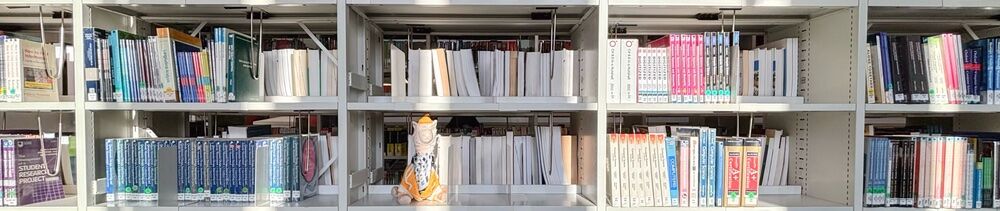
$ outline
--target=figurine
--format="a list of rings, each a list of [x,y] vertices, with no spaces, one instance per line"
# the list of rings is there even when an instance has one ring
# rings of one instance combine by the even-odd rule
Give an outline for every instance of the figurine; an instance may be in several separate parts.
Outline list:
[[[392,189],[392,194],[400,204],[409,204],[413,202],[421,202],[425,201],[436,202],[443,202],[446,198],[446,187],[441,185],[434,161],[436,145],[438,141],[438,138],[436,129],[437,121],[430,118],[427,113],[416,122],[411,122],[414,132],[412,136],[414,140],[415,152],[414,156],[405,169],[399,186]]]

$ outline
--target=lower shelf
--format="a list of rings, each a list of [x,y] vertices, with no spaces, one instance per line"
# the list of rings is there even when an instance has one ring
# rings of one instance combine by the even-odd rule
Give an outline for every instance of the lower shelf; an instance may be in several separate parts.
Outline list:
[[[790,211],[852,211],[854,207],[847,205],[803,195],[761,195],[758,206],[754,207],[667,207],[608,207],[606,211],[652,211],[675,210],[719,211],[771,211],[775,210]]]
[[[0,211],[54,211],[77,210],[77,197],[73,196],[68,196],[62,199],[48,201],[21,206],[7,207],[0,207]]]
[[[157,206],[153,203],[135,202],[129,202],[125,203],[117,202],[110,205],[104,204],[88,207],[88,211],[338,211],[338,195],[319,195],[299,202],[290,202],[271,207],[256,206],[252,203],[236,202],[183,202],[178,206]]]
[[[509,211],[535,210],[556,211],[596,211],[597,207],[584,197],[574,194],[460,194],[450,195],[446,202],[436,203],[421,203],[406,205],[400,205],[391,194],[371,194],[350,205],[350,210],[373,211],[391,210],[396,211]]]

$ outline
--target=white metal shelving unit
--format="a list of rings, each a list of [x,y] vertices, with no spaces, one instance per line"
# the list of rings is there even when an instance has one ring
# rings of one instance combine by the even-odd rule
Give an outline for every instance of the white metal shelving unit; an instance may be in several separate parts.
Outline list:
[[[151,23],[193,27],[204,21],[237,27],[245,20],[245,11],[220,9],[225,6],[267,7],[277,17],[264,23],[268,34],[302,34],[297,22],[308,24],[317,33],[337,35],[339,97],[313,100],[248,103],[115,103],[85,102],[84,94],[78,91],[73,100],[50,103],[2,103],[0,112],[74,111],[78,137],[77,182],[79,196],[21,207],[0,207],[0,210],[50,211],[55,210],[101,211],[282,210],[452,210],[559,210],[574,211],[673,210],[904,211],[934,211],[946,209],[887,208],[862,208],[863,131],[866,113],[882,115],[943,114],[953,117],[957,129],[1000,132],[1000,123],[983,119],[1000,119],[1000,107],[993,105],[885,105],[864,103],[865,35],[882,27],[912,33],[921,32],[910,27],[894,27],[943,14],[934,10],[950,8],[952,13],[988,14],[1000,2],[992,0],[547,0],[217,0],[0,0],[0,5],[72,5],[73,43],[82,43],[81,29],[86,26],[143,30]],[[100,177],[97,140],[126,134],[125,127],[132,124],[132,111],[164,121],[149,126],[169,129],[184,119],[183,113],[214,112],[307,112],[337,114],[339,143],[337,178],[336,195],[324,195],[301,202],[272,207],[194,204],[174,207],[127,206],[103,207],[95,183]],[[367,184],[371,174],[368,149],[391,114],[424,112],[446,115],[460,113],[486,114],[496,116],[551,112],[566,114],[581,142],[580,175],[572,193],[483,193],[460,196],[443,206],[398,206],[388,195]],[[622,113],[644,115],[726,115],[737,114],[767,115],[764,122],[770,127],[784,128],[797,142],[791,182],[802,186],[802,195],[764,195],[760,206],[752,208],[615,208],[607,205],[606,138],[610,116]],[[786,37],[802,37],[802,104],[605,104],[604,81],[608,27],[617,23],[636,24],[629,27],[629,34],[653,35],[674,32],[696,32],[719,29],[716,21],[698,22],[687,17],[700,12],[715,12],[724,7],[739,7],[738,30],[757,33],[769,40]],[[587,53],[580,67],[594,77],[584,79],[586,89],[576,101],[558,101],[566,99],[540,99],[546,103],[524,102],[525,98],[472,101],[422,101],[414,99],[388,99],[368,94],[373,84],[381,84],[372,70],[381,68],[381,48],[374,48],[385,34],[399,34],[399,28],[412,24],[463,26],[475,25],[479,31],[454,31],[455,27],[444,27],[434,35],[488,34],[514,30],[521,35],[548,35],[547,21],[526,21],[528,13],[545,6],[559,6],[560,17],[558,35],[571,38],[576,49]],[[921,24],[923,32],[962,32],[961,23],[969,23],[981,35],[1000,33],[975,24],[997,26],[993,19],[960,17],[954,20],[943,19]],[[29,22],[35,19],[0,16],[0,26],[7,21]],[[84,90],[83,77],[74,77],[75,90]],[[76,48],[76,61],[82,61],[82,48]],[[82,73],[82,62],[77,62],[74,71]],[[892,14],[910,14],[897,18]]]

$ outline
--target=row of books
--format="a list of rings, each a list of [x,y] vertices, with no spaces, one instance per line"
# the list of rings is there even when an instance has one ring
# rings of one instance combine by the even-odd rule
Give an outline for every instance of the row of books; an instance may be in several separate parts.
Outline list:
[[[390,45],[392,95],[401,97],[452,96],[468,97],[489,96],[494,97],[517,96],[579,96],[578,78],[579,78],[576,53],[572,50],[562,50],[549,53],[516,51],[486,50],[476,51],[469,49],[454,50],[436,49],[410,50],[404,52],[394,45]]]
[[[264,51],[261,65],[264,71],[265,90],[266,96],[299,96],[297,97],[309,96],[313,97],[320,96],[337,96],[337,80],[336,76],[337,68],[334,61],[336,57],[329,57],[319,50],[280,49],[282,50]],[[335,55],[337,51],[329,51]]]
[[[213,29],[212,36],[204,39],[191,36],[171,28],[157,28],[155,36],[141,36],[118,30],[107,31],[97,28],[84,28],[85,72],[88,95],[88,101],[123,102],[245,102],[262,101],[264,96],[335,96],[337,84],[335,59],[319,50],[306,50],[284,49],[268,51],[258,54],[258,47],[255,39],[230,29],[221,27]]]
[[[762,169],[760,183],[761,186],[783,186],[788,184],[788,166],[790,146],[789,137],[783,135],[783,130],[771,129],[766,129],[763,137],[763,156],[761,166]]]
[[[993,38],[971,41],[968,45],[963,47],[961,35],[948,33],[932,36],[891,36],[883,32],[868,36],[869,52],[867,75],[867,103],[895,104],[1000,104],[1000,92],[994,91],[1000,89],[996,81],[1000,81],[997,75],[998,52],[997,39]]]
[[[866,137],[864,192],[864,205],[872,207],[890,206],[898,207],[945,208],[995,208],[1000,200],[996,188],[1000,187],[995,178],[996,173],[995,160],[999,142],[982,140],[974,136],[900,135],[898,136],[878,136]]]
[[[0,189],[3,206],[19,206],[65,198],[62,178],[64,167],[69,166],[69,159],[62,159],[59,153],[64,151],[60,150],[60,144],[59,139],[52,137],[40,137],[36,135],[4,135],[0,140],[0,170],[0,179],[2,183]]]
[[[59,100],[59,88],[57,64],[56,58],[57,50],[52,44],[45,44],[21,38],[17,38],[0,35],[0,102],[53,102]]]
[[[716,129],[704,127],[669,127],[669,136],[666,126],[651,127],[648,134],[609,134],[609,196],[611,207],[737,207],[741,206],[752,207],[757,205],[761,154],[761,138],[727,137],[716,137]]]
[[[608,83],[609,103],[734,103],[736,95],[745,96],[764,96],[795,97],[797,92],[798,76],[797,72],[798,38],[781,39],[761,46],[757,49],[741,51],[739,47],[739,32],[707,32],[703,34],[671,34],[650,42],[645,47],[641,47],[637,39],[609,39]]]
[[[333,158],[330,150],[336,140],[324,135],[288,135],[279,137],[235,138],[114,138],[105,140],[107,185],[107,201],[158,201],[159,169],[176,169],[177,179],[178,201],[214,201],[251,202],[259,200],[262,195],[270,202],[298,201],[316,195],[318,191],[318,185],[332,181],[329,161]],[[159,149],[168,148],[176,150],[176,166],[162,167],[158,166]],[[255,160],[262,156],[266,156],[269,162],[264,166],[258,166]],[[266,183],[259,183],[255,180],[260,173],[268,175]],[[269,191],[265,193],[255,193],[260,186]],[[268,154],[258,154],[259,149],[266,149]]]
[[[437,146],[437,162],[442,184],[451,185],[469,184],[494,185],[504,184],[523,185],[565,185],[574,184],[576,168],[575,149],[576,145],[575,136],[563,135],[561,126],[543,127],[533,127],[534,136],[509,131],[502,135],[472,136],[468,135],[454,136],[441,136]]]

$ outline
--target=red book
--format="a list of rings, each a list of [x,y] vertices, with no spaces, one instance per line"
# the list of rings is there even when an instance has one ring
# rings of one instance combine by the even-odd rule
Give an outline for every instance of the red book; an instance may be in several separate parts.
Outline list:
[[[197,92],[197,102],[205,102],[205,96],[203,85],[201,82],[202,74],[201,59],[198,53],[194,52],[190,54],[193,59],[193,64],[192,62],[194,73],[190,78],[191,84]]]
[[[758,188],[760,172],[761,142],[759,139],[751,138],[745,138],[743,141],[743,149],[744,153],[743,160],[743,172],[744,176],[742,181],[743,185],[743,195],[742,205],[744,206],[751,207],[756,206],[759,198]]]

